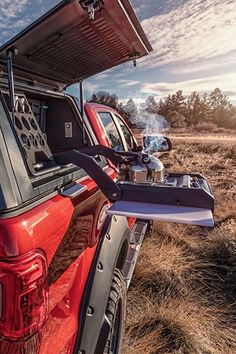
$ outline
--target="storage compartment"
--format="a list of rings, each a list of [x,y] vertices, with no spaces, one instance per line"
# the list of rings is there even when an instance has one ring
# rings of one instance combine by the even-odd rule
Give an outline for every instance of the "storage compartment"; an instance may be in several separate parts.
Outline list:
[[[82,125],[79,119],[79,114],[75,110],[74,104],[66,97],[53,97],[41,95],[34,93],[30,93],[16,92],[15,117],[14,125],[23,154],[30,172],[35,175],[40,174],[49,170],[57,170],[61,168],[57,165],[52,154],[62,151],[78,149],[84,146],[82,129]],[[5,92],[3,94],[9,110],[9,95]],[[86,135],[86,147],[90,139]]]
[[[33,112],[37,119],[39,123],[41,130],[46,134],[48,143],[52,153],[54,153],[67,150],[78,149],[83,146],[84,146],[82,132],[82,127],[81,123],[76,115],[67,99],[63,98],[57,98],[39,99],[28,97],[28,100]]]

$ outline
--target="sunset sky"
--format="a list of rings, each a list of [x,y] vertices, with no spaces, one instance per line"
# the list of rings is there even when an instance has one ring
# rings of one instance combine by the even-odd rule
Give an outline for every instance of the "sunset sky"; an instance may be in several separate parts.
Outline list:
[[[180,89],[187,95],[194,90],[201,92],[209,92],[218,86],[229,98],[236,105],[236,0],[131,0],[132,4],[153,47],[154,51],[148,56],[139,60],[136,69],[130,62],[96,76],[85,82],[86,97],[99,90],[105,90],[111,93],[117,93],[120,99],[125,100],[131,97],[135,99],[137,103],[144,100],[148,95],[155,95],[157,99]],[[55,0],[1,0],[0,17],[0,44],[2,44],[50,8],[59,2]],[[79,91],[76,86],[71,91],[74,95]]]

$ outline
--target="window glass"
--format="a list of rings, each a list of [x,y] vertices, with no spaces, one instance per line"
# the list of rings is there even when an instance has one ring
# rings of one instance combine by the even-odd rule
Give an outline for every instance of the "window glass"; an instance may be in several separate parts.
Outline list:
[[[127,127],[120,118],[116,115],[116,117],[121,128],[124,135],[124,139],[125,138],[127,144],[128,150],[132,150],[134,146],[133,145],[133,139],[131,134]]]
[[[110,143],[112,148],[116,150],[116,151],[120,151],[124,150],[124,146],[123,145],[119,134],[116,126],[114,122],[110,113],[106,112],[100,112],[98,113],[106,132]]]

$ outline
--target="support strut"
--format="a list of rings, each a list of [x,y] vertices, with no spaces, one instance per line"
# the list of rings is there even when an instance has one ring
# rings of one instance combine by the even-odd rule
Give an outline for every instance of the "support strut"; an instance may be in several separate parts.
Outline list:
[[[118,186],[102,169],[96,162],[93,158],[76,150],[54,154],[55,161],[59,164],[65,164],[72,163],[85,170],[90,177],[95,181],[98,186],[109,200],[113,202],[121,199],[121,190]]]
[[[82,134],[83,144],[87,145],[85,144],[87,143],[86,141],[85,132],[85,128],[84,113],[84,101],[83,84],[83,80],[80,80],[79,84],[80,94],[80,109],[82,121]]]
[[[14,83],[13,64],[13,57],[18,54],[18,49],[15,47],[10,47],[12,48],[8,49],[6,54],[7,60],[7,68],[8,80],[8,84],[10,100],[11,111],[12,115],[12,120],[14,124],[15,122],[15,102]]]

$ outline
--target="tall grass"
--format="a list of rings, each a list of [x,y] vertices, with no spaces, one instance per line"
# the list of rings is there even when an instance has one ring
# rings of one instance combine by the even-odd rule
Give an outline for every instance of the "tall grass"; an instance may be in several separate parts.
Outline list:
[[[181,225],[161,222],[155,223],[153,232],[147,236],[144,242],[128,295],[128,306],[127,327],[123,354],[163,354],[167,353],[184,354],[236,354],[236,246],[235,179],[236,175],[234,155],[236,151],[236,145],[219,146],[196,144],[179,144],[170,155],[163,159],[170,165],[169,170],[176,171],[182,170],[192,172],[200,172],[207,176],[213,187],[216,198],[216,227],[212,230],[202,227]]]

